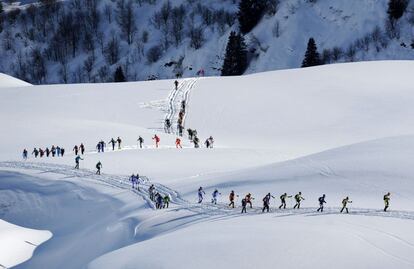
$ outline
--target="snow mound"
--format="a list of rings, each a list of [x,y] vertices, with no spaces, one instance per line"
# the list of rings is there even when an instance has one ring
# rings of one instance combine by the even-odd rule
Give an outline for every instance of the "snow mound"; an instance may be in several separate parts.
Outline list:
[[[32,85],[26,82],[15,78],[5,74],[1,73],[0,74],[0,88],[4,88],[19,87],[30,86]]]
[[[10,268],[31,258],[36,247],[44,242],[48,240],[52,237],[52,233],[48,231],[43,231],[30,229],[21,227],[7,222],[0,219],[0,267],[6,268]]]

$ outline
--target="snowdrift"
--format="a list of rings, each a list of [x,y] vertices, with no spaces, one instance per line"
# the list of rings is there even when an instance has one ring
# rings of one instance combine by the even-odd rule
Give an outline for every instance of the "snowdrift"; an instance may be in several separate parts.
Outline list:
[[[19,87],[30,86],[32,85],[24,81],[17,79],[5,74],[0,73],[0,88],[4,88]]]

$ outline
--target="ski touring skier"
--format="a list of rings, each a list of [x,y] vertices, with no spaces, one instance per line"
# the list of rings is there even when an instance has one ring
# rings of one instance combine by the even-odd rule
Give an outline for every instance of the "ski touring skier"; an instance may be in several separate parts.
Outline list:
[[[61,157],[63,157],[65,152],[65,149],[63,148],[61,148]]]
[[[139,147],[142,149],[144,141],[144,140],[140,135],[139,138],[137,140],[139,144]]]
[[[198,190],[198,203],[202,203],[203,199],[203,195],[205,195],[205,193],[202,187],[201,186]]]
[[[389,206],[390,196],[391,195],[389,191],[387,194],[385,194],[383,198],[385,206],[384,208],[384,212],[386,212]]]
[[[77,145],[75,145],[73,149],[73,150],[76,156],[77,154],[78,156],[79,149]]]
[[[326,197],[324,193],[322,196],[318,198],[319,205],[319,209],[318,207],[317,212],[323,212],[324,206],[325,202],[326,204],[325,197]]]
[[[52,157],[55,157],[56,153],[56,147],[53,145],[52,144],[51,151]]]
[[[269,193],[263,198],[263,207],[262,211],[263,213],[266,209],[268,213],[270,209],[270,199],[272,198],[276,198]]]
[[[46,157],[49,157],[51,152],[49,148],[48,147],[45,149],[46,155]]]
[[[175,89],[176,90],[178,90],[178,86],[179,84],[178,80],[176,80],[174,81]]]
[[[229,202],[230,200],[229,207],[230,207],[234,208],[235,206],[234,202],[235,198],[235,197],[239,197],[239,196],[234,194],[236,193],[232,190],[229,196]]]
[[[138,185],[138,180],[139,178],[138,173],[136,177],[133,173],[130,178],[130,180],[132,184],[132,189],[133,189],[137,188],[135,189],[139,190]]]
[[[75,164],[75,169],[79,169],[79,166],[80,160],[83,160],[78,154],[75,158],[75,162],[76,166]]]
[[[114,152],[115,148],[116,142],[114,138],[111,138],[110,142],[109,140],[109,144],[113,145],[112,146],[112,149]]]
[[[183,132],[184,126],[183,128],[182,123],[181,121],[177,123],[178,136],[179,135],[181,137],[183,136]]]
[[[193,139],[193,130],[189,128],[188,130],[187,128],[188,138],[191,142]]]
[[[163,206],[163,196],[159,193],[157,192],[155,195],[156,210],[157,209],[161,209]]]
[[[194,146],[195,148],[199,148],[199,142],[200,142],[198,137],[195,135],[193,135],[193,140]]]
[[[61,149],[58,145],[56,148],[57,156],[60,157],[61,155]]]
[[[217,199],[219,195],[221,195],[217,189],[216,188],[212,194],[212,198],[211,203],[217,204]]]
[[[169,194],[166,194],[163,199],[163,208],[169,208],[169,204],[171,200],[171,198]]]
[[[241,213],[244,214],[242,213],[247,213],[247,212],[246,208],[247,204],[246,198],[243,198],[241,202],[242,208],[242,209]]]
[[[98,142],[98,144],[96,146],[98,153],[102,152],[101,151],[101,142]]]
[[[122,141],[120,137],[118,136],[117,140],[116,140],[118,144],[118,150],[121,150],[121,145]]]
[[[28,156],[28,151],[25,149],[24,148],[22,155],[23,159],[26,160],[27,160]]]
[[[166,133],[170,133],[171,131],[171,127],[172,125],[170,119],[165,119],[164,126],[164,130]]]
[[[106,143],[102,140],[100,141],[101,147],[101,152],[104,152],[105,151]]]
[[[181,141],[181,139],[177,137],[176,139],[175,146],[176,144],[176,148],[182,148]]]
[[[79,147],[81,154],[84,155],[85,149],[85,147],[83,143],[81,143]]]
[[[204,143],[206,147],[206,148],[210,148],[210,143],[209,139],[206,139]]]
[[[250,204],[250,208],[252,208],[252,200],[256,199],[252,197],[251,193],[249,193],[245,196],[246,204]]]
[[[96,174],[99,175],[101,174],[102,163],[99,161],[98,162],[96,165],[96,170],[97,168]]]
[[[39,148],[38,152],[39,150],[39,155],[41,159],[43,157],[45,153],[43,149]]]
[[[285,193],[280,196],[281,204],[279,207],[280,210],[283,206],[283,209],[286,209],[286,200],[287,198],[291,198],[293,196],[288,196],[287,193]]]
[[[34,148],[32,152],[32,155],[36,156],[34,157],[37,158],[39,154],[39,152],[37,148]]]
[[[294,207],[294,209],[300,209],[301,201],[306,199],[302,197],[302,193],[300,192],[297,194],[296,194],[294,198],[295,198],[296,203]]]
[[[340,212],[342,213],[344,209],[346,209],[346,213],[349,213],[347,206],[348,203],[352,203],[353,202],[349,200],[349,197],[347,197],[343,199],[342,202],[342,208]]]
[[[160,140],[159,136],[157,136],[156,133],[152,139],[156,142],[155,143],[156,148],[160,147],[159,146]]]
[[[150,200],[153,201],[154,201],[155,197],[154,198],[155,187],[152,183],[148,190],[150,196]]]

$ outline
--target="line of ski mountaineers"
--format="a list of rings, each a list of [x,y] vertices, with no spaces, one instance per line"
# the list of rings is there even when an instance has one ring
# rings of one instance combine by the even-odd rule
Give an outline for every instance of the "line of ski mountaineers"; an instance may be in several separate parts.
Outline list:
[[[170,194],[163,195],[156,191],[156,187],[152,184],[149,188],[148,191],[150,198],[155,204],[157,209],[168,208],[171,200]],[[247,213],[247,205],[253,208],[252,202],[255,198],[249,192],[241,201],[241,206],[242,208],[241,213]],[[271,198],[275,199],[275,197],[269,193],[262,199],[263,203],[262,212],[270,212],[270,202]],[[306,199],[303,197],[301,191],[294,196],[295,202],[293,209],[300,209],[301,202]],[[344,212],[349,213],[348,204],[352,202],[349,197],[345,197],[342,201],[342,205],[340,213]],[[287,195],[289,194],[285,193],[280,196],[281,205],[277,208],[282,209],[286,209],[286,202],[288,198],[292,198],[292,195]],[[326,204],[326,195],[324,194],[318,198],[319,208],[315,211],[319,212],[323,212],[324,208],[324,204]],[[228,207],[235,208],[235,199],[240,195],[236,195],[234,191],[232,190],[229,195],[229,202]],[[389,192],[383,196],[383,200],[385,205],[383,211],[386,212],[389,207],[391,193]],[[139,185],[139,178],[138,173],[136,176],[132,175],[130,179],[132,183],[132,188],[139,190],[138,183]],[[216,205],[218,198],[221,194],[216,188],[212,194],[211,203]],[[198,188],[198,203],[202,203],[206,193],[204,191],[202,187]]]

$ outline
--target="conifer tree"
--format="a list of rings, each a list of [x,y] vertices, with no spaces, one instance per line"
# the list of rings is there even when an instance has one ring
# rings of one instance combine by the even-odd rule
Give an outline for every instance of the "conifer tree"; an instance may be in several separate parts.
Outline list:
[[[308,67],[320,65],[322,64],[321,62],[319,53],[318,53],[316,44],[314,39],[312,38],[310,38],[308,42],[307,48],[304,59],[302,63],[302,67]]]
[[[234,76],[243,74],[247,67],[247,51],[243,36],[240,34],[236,34],[236,32],[232,31],[229,37],[228,43],[227,44],[225,57],[221,73],[222,76]]]
[[[266,8],[266,0],[241,0],[239,4],[239,10],[237,14],[238,19],[240,27],[240,32],[243,34],[250,32],[257,24],[263,16]]]
[[[406,10],[408,5],[408,0],[389,0],[388,4],[388,8],[387,12],[389,16],[389,19],[393,20],[397,20],[401,18]]]
[[[125,82],[126,80],[126,78],[125,77],[121,66],[119,66],[116,70],[114,76],[114,81],[117,82]]]

